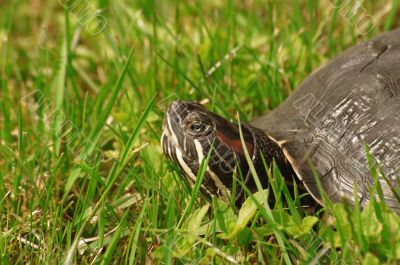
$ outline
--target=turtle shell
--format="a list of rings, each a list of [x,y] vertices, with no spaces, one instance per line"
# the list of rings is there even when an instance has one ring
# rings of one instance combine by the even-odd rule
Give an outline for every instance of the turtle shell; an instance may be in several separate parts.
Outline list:
[[[362,207],[371,199],[371,189],[374,185],[374,178],[367,159],[368,152],[372,155],[375,165],[379,165],[381,173],[375,174],[382,188],[385,203],[395,211],[400,213],[399,190],[400,172],[400,29],[380,35],[369,41],[362,43],[347,50],[310,75],[290,97],[276,109],[252,121],[252,125],[262,130],[280,145],[297,175],[314,198],[321,203],[321,196],[318,181],[324,191],[333,202],[348,200],[353,205],[356,193]]]

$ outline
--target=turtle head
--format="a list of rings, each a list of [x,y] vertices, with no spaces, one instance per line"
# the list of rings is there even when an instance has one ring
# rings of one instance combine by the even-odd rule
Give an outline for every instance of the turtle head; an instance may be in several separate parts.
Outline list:
[[[161,144],[165,154],[177,164],[183,171],[189,181],[194,183],[202,161],[210,152],[210,158],[208,165],[202,184],[202,190],[211,195],[214,194],[224,196],[229,193],[232,188],[234,171],[238,173],[238,165],[242,174],[236,174],[237,177],[242,176],[242,179],[246,181],[248,177],[248,165],[245,158],[243,146],[240,138],[239,129],[237,125],[212,112],[206,110],[203,106],[198,103],[190,101],[174,101],[169,107],[166,113],[163,126],[163,133],[161,139]],[[242,131],[246,147],[250,155],[254,155],[255,150],[254,145],[254,138],[250,126],[244,125]]]

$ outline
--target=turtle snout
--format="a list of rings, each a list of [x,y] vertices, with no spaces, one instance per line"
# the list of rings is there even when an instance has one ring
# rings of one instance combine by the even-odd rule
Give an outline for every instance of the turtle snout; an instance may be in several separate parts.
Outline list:
[[[176,101],[172,103],[171,102],[170,106],[165,114],[163,125],[162,146],[164,143],[164,150],[165,152],[165,148],[169,146],[171,148],[177,146],[179,146],[179,140],[182,136],[181,127],[180,123],[181,123],[182,118],[179,112],[178,113],[176,108],[180,108],[179,107],[180,102]]]
[[[177,129],[187,113],[187,108],[185,102],[178,100],[176,100],[171,103],[165,115],[164,124],[164,131],[166,127],[167,128],[172,129],[174,132],[176,128]]]
[[[175,108],[180,106],[184,103],[183,102],[182,100],[176,100],[174,101],[170,104],[171,109],[172,108]]]
[[[162,127],[164,133],[167,129],[168,131],[168,121],[169,117],[168,116],[168,112],[167,112],[164,117],[163,121],[163,125]]]
[[[178,117],[181,121],[185,117],[190,113],[195,112],[204,112],[204,106],[203,106],[199,103],[194,101],[190,101],[174,100],[170,105],[167,111],[167,113],[173,117]]]
[[[172,102],[169,107],[167,111],[167,113],[171,114],[172,113],[180,113],[185,107],[185,105],[183,101],[179,100],[176,100]]]

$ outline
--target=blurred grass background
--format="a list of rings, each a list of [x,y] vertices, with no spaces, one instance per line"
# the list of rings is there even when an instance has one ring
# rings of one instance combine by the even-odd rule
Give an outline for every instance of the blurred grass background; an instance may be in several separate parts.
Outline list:
[[[244,122],[275,107],[290,94],[311,71],[351,45],[398,26],[398,1],[270,0],[141,1],[75,0],[46,1],[42,0],[0,1],[0,259],[2,264],[175,264],[285,263],[302,264],[334,263],[339,264],[396,264],[400,258],[400,218],[375,201],[362,213],[342,205],[328,206],[324,215],[318,213],[311,216],[297,208],[284,209],[279,198],[287,195],[279,177],[275,176],[277,203],[271,207],[272,221],[263,209],[250,206],[237,209],[215,198],[211,204],[196,196],[181,182],[179,170],[164,158],[159,143],[163,114],[169,102],[177,98],[208,102],[208,108],[232,119],[237,111]],[[361,32],[357,25],[361,15],[368,15],[375,21],[368,32]],[[95,13],[105,27],[96,35],[96,28],[88,22]]]

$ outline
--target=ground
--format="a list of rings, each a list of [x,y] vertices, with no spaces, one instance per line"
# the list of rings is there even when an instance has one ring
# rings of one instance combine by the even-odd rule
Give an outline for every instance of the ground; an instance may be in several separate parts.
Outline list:
[[[237,112],[243,121],[247,121],[274,108],[288,96],[311,71],[350,46],[398,26],[398,1],[304,0],[277,1],[273,0],[136,1],[42,0],[0,1],[0,264],[7,264],[204,264],[273,264],[277,263],[290,264],[396,264],[400,259],[400,217],[388,210],[383,203],[372,202],[364,211],[342,204],[328,205],[317,213],[310,213],[299,207],[299,197],[291,198],[278,173],[270,177],[269,196],[275,196],[276,204],[268,206],[254,203],[254,198],[262,203],[268,194],[264,191],[253,196],[239,209],[217,198],[209,201],[185,185],[178,168],[166,159],[160,147],[162,120],[168,103],[177,98],[197,100],[206,103],[208,108],[228,118],[235,119]]]

